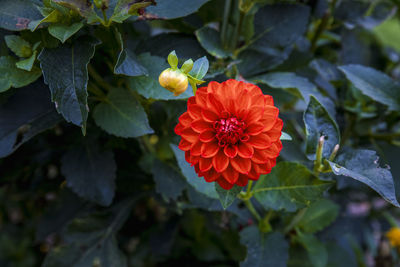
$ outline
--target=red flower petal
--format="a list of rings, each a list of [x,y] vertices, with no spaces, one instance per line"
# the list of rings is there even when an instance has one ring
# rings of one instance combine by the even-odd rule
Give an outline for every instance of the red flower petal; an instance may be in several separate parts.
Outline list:
[[[201,154],[201,148],[203,143],[199,140],[194,144],[193,144],[190,150],[191,154],[194,156],[200,156]]]
[[[234,158],[237,154],[238,153],[238,149],[236,145],[226,145],[224,148],[224,152],[226,156],[230,158]]]
[[[206,158],[210,158],[215,156],[218,152],[220,149],[220,148],[217,142],[209,142],[207,143],[203,143],[201,147],[201,156]]]
[[[224,151],[223,153],[222,150],[218,150],[220,151],[212,158],[212,162],[215,170],[220,173],[224,171],[225,171],[229,164],[229,158],[224,155]]]
[[[210,170],[204,173],[204,177],[207,182],[212,182],[216,180],[221,176],[220,173],[216,172],[212,167]]]
[[[202,109],[200,105],[194,104],[188,106],[188,112],[191,118],[195,120],[196,119],[200,119],[202,115],[201,114]]]
[[[251,158],[253,156],[254,150],[252,146],[244,142],[240,142],[237,146],[238,148],[238,155],[243,158]]]
[[[222,177],[220,177],[216,180],[219,185],[224,189],[226,190],[230,190],[233,186],[235,184],[231,184],[228,182],[221,176]]]
[[[178,146],[181,150],[186,151],[190,150],[190,149],[192,145],[193,144],[189,142],[184,139],[181,139],[181,140]]]
[[[245,186],[248,184],[248,177],[246,175],[240,174],[238,180],[236,182],[237,185],[240,186],[244,187]]]
[[[223,179],[224,177],[229,183],[233,184],[237,181],[239,177],[239,173],[236,171],[230,166],[228,166],[224,172],[222,172]]]
[[[219,118],[217,114],[210,110],[202,109],[202,115],[204,120],[209,122],[213,122],[217,120]]]
[[[244,174],[248,174],[251,168],[251,160],[247,158],[236,157],[232,159],[230,159],[230,163],[234,169],[240,173]]]
[[[183,113],[179,118],[179,121],[183,126],[188,127],[189,127],[193,119],[192,119],[188,113],[189,112],[187,112]]]
[[[259,134],[264,130],[265,126],[263,124],[259,123],[252,123],[254,124],[250,124],[246,129],[248,134],[251,135],[257,135]]]
[[[278,157],[279,154],[282,148],[282,144],[280,140],[279,141],[274,143],[266,150],[265,149],[265,153],[268,158],[274,158]]]
[[[209,158],[202,158],[202,156],[199,160],[199,165],[200,171],[205,172],[211,169],[212,167],[212,160]]]
[[[200,132],[199,139],[203,142],[210,142],[214,140],[215,138],[215,134],[214,130],[208,130],[210,131],[205,131],[201,133]]]
[[[199,138],[199,134],[195,132],[190,128],[187,128],[181,132],[181,136],[188,141],[192,143],[195,143]]]
[[[201,119],[197,119],[199,120],[194,120],[191,124],[191,128],[195,131],[199,133],[203,132],[207,130],[212,130],[212,126],[211,123],[205,121]]]
[[[254,136],[251,136],[247,143],[248,144],[252,145],[255,148],[261,149],[265,149],[267,148],[271,145],[271,141],[268,135],[264,133]]]

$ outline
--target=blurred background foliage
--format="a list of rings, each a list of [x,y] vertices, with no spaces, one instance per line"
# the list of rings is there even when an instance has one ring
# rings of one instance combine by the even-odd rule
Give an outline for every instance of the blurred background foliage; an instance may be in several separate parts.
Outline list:
[[[400,189],[400,168],[398,157],[400,150],[400,0],[194,0],[118,1],[42,0],[0,0],[0,265],[6,267],[51,266],[278,266],[396,266],[400,264],[397,248],[391,247],[385,233],[397,224]],[[284,141],[278,166],[255,186],[255,190],[277,186],[307,185],[306,190],[258,193],[251,201],[263,218],[259,222],[235,195],[222,198],[212,185],[200,181],[176,146],[179,140],[172,130],[186,107],[185,99],[193,95],[191,87],[177,98],[158,85],[158,76],[167,66],[166,58],[173,49],[182,63],[189,58],[209,66],[205,81],[223,81],[231,77],[259,84],[265,94],[272,95],[284,122],[284,129],[293,139]],[[315,161],[320,135],[325,136],[321,162]],[[336,157],[331,154],[338,143],[340,147]],[[321,184],[319,192],[310,186]]]

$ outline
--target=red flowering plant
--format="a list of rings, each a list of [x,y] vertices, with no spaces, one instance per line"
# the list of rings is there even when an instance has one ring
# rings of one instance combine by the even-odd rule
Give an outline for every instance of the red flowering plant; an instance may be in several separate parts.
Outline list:
[[[400,170],[398,160],[400,141],[400,52],[399,42],[400,0],[298,0],[0,0],[0,267],[88,267],[206,266],[277,267],[311,266],[315,267],[400,266]]]
[[[204,178],[206,182],[217,182],[223,189],[230,190],[235,184],[242,187],[247,185],[249,180],[258,180],[261,174],[268,174],[276,164],[276,160],[282,148],[282,144],[280,140],[283,121],[278,117],[279,111],[274,105],[272,97],[268,95],[264,95],[259,87],[250,83],[235,80],[231,79],[221,83],[215,82],[210,82],[207,87],[202,87],[197,90],[196,95],[188,99],[186,112],[179,117],[179,122],[175,128],[175,133],[182,137],[178,147],[185,152],[185,158],[195,169],[197,174]]]

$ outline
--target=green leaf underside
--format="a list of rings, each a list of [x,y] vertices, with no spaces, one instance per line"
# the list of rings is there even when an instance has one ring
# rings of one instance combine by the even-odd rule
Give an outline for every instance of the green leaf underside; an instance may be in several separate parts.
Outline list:
[[[282,132],[280,139],[280,140],[284,140],[291,141],[292,139],[292,137],[288,134],[284,132]]]
[[[191,76],[195,78],[200,80],[204,78],[204,77],[207,73],[209,68],[209,62],[206,56],[203,57],[198,59],[194,62],[192,70],[189,73]]]
[[[45,82],[49,85],[52,96],[52,100],[56,105],[57,110],[61,113],[66,120],[85,129],[88,114],[87,97],[87,91],[88,75],[87,66],[90,60],[94,56],[95,47],[99,42],[95,39],[87,37],[77,39],[72,45],[65,44],[53,49],[44,48],[38,57],[42,69]]]
[[[294,73],[286,72],[274,72],[261,75],[251,78],[252,82],[258,83],[265,84],[273,88],[278,88],[283,89],[289,92],[289,93],[293,93],[291,89],[296,89],[297,93],[301,96],[307,105],[310,101],[311,94],[312,95],[317,98],[319,102],[323,104],[329,113],[332,117],[336,114],[335,110],[335,106],[333,102],[327,97],[322,94],[313,83],[310,82],[307,78],[299,76]]]
[[[353,178],[354,179],[365,184],[374,190],[379,194],[387,201],[397,207],[400,207],[398,200],[396,199],[395,186],[392,175],[389,169],[385,168],[380,168],[378,162],[379,157],[377,156],[375,151],[358,149],[356,150],[349,150],[342,154],[340,154],[335,162],[328,161],[334,174]]]
[[[200,177],[196,174],[194,169],[185,159],[185,152],[179,149],[178,146],[171,144],[170,146],[174,153],[179,166],[182,173],[186,179],[189,184],[197,191],[211,198],[218,199],[219,197],[213,183],[208,183],[203,179],[205,178]]]
[[[0,59],[0,74],[1,72],[0,81],[0,93],[6,91],[12,87],[17,88],[23,87],[35,81],[41,76],[41,72],[39,68],[33,67],[32,71],[28,71],[20,69],[16,66],[17,61],[14,57],[8,56],[2,56]]]
[[[63,119],[57,113],[53,105],[50,101],[50,95],[46,86],[42,82],[37,82],[25,87],[17,90],[15,94],[10,97],[6,103],[0,105],[0,158],[7,156],[14,151],[24,143],[29,140],[37,134],[53,126]],[[21,138],[18,140],[17,138],[19,134]],[[36,94],[31,94],[33,90]]]
[[[152,56],[148,53],[145,53],[138,56],[139,63],[147,69],[149,73],[148,76],[142,76],[134,77],[130,78],[130,87],[138,92],[139,94],[148,99],[167,100],[171,100],[184,99],[188,98],[193,95],[190,85],[185,92],[178,96],[174,96],[174,94],[161,86],[159,83],[158,78],[161,72],[169,67],[164,58],[156,56]]]
[[[110,151],[100,152],[96,146],[92,145],[85,145],[84,147],[68,151],[63,157],[61,161],[61,172],[66,177],[67,185],[71,190],[84,199],[91,201],[103,206],[107,206],[111,204],[113,198],[115,193],[116,165],[113,153]]]
[[[70,25],[58,24],[53,24],[48,27],[48,30],[50,34],[59,40],[63,43],[76,33],[84,26],[84,22],[77,22]]]
[[[385,74],[372,68],[359,65],[347,65],[339,67],[339,68],[346,76],[349,81],[359,90],[365,95],[382,104],[387,105],[390,110],[400,110],[400,84]]]
[[[326,110],[318,101],[314,96],[311,96],[309,104],[304,114],[303,118],[306,128],[307,139],[306,142],[306,151],[307,157],[311,160],[315,160],[316,156],[316,153],[320,137],[325,136],[322,156],[326,158],[329,158],[335,146],[340,143],[340,134],[339,129],[335,121],[334,121]]]
[[[305,248],[308,254],[308,256],[313,266],[318,267],[325,267],[328,261],[328,253],[326,248],[324,244],[315,237],[314,235],[310,234],[305,234],[298,231],[295,239]]]
[[[314,203],[309,206],[305,212],[304,216],[301,219],[298,224],[302,231],[309,233],[314,233],[322,230],[326,227],[330,225],[338,216],[340,207],[333,202],[327,199],[322,199]]]
[[[16,35],[8,35],[4,37],[6,44],[14,54],[15,54],[19,57],[27,57],[31,56],[32,52],[32,51],[30,43],[21,38],[20,36]]]
[[[262,175],[254,188],[254,195],[258,202],[266,209],[280,210],[282,209],[291,212],[296,211],[297,209],[305,207],[320,199],[323,193],[330,188],[331,184],[330,182],[322,181],[304,166],[298,163],[290,162],[281,162],[276,165],[268,175]]]
[[[221,187],[218,183],[215,183],[215,187],[216,191],[218,194],[219,199],[224,209],[227,209],[235,200],[238,194],[242,191],[243,187],[242,187],[235,185],[230,190],[226,190]]]
[[[169,199],[176,200],[182,193],[185,188],[187,183],[179,172],[170,166],[164,163],[159,160],[155,160],[153,166],[152,171],[153,175],[156,185],[156,192],[164,196]]]
[[[116,206],[111,209],[102,212],[94,213],[88,216],[74,219],[66,228],[63,234],[65,243],[52,249],[46,258],[43,264],[44,267],[68,267],[72,266],[77,267],[98,266],[123,267],[127,267],[127,261],[124,254],[118,247],[116,238],[116,234],[126,220],[132,208],[133,201],[125,201]]]
[[[36,7],[33,1],[27,0],[1,0],[0,17],[0,28],[12,31],[20,31],[28,28],[28,26],[31,21],[40,20],[42,16],[39,11]]]
[[[246,228],[240,232],[240,237],[241,243],[247,247],[247,254],[246,259],[242,262],[240,264],[241,267],[262,267],[266,266],[283,267],[287,266],[287,262],[289,257],[289,253],[288,252],[289,246],[282,233],[277,232],[273,232],[266,234],[260,232],[256,226],[251,226]]]
[[[34,62],[35,62],[37,54],[37,51],[34,51],[34,52],[29,58],[16,62],[16,67],[23,70],[30,71],[32,70]]]
[[[124,41],[120,33],[118,31],[118,37],[121,44],[121,50],[118,56],[117,62],[114,68],[114,73],[117,74],[121,74],[129,76],[135,76],[148,75],[148,72],[146,68],[141,64],[136,56],[133,51],[132,51],[128,48],[125,47]]]
[[[195,12],[204,4],[210,0],[191,0],[189,5],[182,5],[182,0],[164,0],[159,2],[154,6],[150,6],[146,8],[146,15],[150,17],[166,19],[172,19],[186,16]]]
[[[93,112],[93,116],[97,125],[107,132],[107,133],[126,138],[131,137],[138,137],[146,134],[150,134],[154,132],[149,125],[146,113],[136,98],[129,91],[118,88],[113,88],[103,102],[96,106]]]
[[[213,29],[206,26],[195,32],[197,38],[199,42],[202,46],[209,54],[214,56],[218,58],[226,58],[232,56],[232,54],[224,49],[222,46],[220,39],[220,34],[214,29]]]

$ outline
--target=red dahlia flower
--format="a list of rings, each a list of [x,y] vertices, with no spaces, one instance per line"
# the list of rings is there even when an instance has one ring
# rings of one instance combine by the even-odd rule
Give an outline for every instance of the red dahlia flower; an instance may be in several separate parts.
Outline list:
[[[202,87],[197,90],[195,97],[189,97],[187,104],[187,111],[180,116],[178,124],[175,128],[175,132],[182,137],[178,148],[184,151],[186,160],[194,166],[197,174],[208,182],[217,182],[223,188],[229,190],[235,185],[243,186],[247,185],[249,179],[258,180],[260,175],[269,173],[276,164],[276,159],[281,151],[282,145],[280,139],[283,122],[278,117],[279,109],[275,107],[271,96],[263,94],[260,88],[255,85],[230,79],[222,83],[210,82],[207,87]]]

